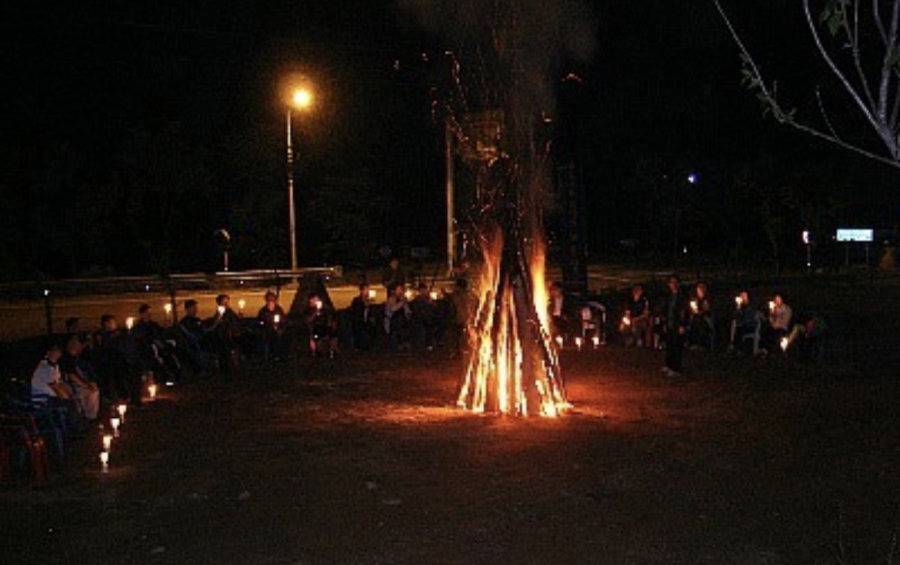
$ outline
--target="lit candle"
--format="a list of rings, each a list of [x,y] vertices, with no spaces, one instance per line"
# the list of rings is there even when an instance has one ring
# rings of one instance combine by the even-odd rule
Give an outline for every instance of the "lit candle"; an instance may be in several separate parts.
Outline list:
[[[126,327],[129,331],[133,328],[134,324],[134,317],[127,317],[126,320]]]
[[[377,297],[377,293],[376,290],[372,289],[371,288],[368,292],[368,298],[373,300]]]
[[[430,295],[431,300],[438,300],[439,296],[439,293],[436,291],[432,291],[431,290]]]
[[[691,310],[695,313],[698,313],[699,309],[699,306],[697,301],[693,299],[690,303]]]
[[[576,346],[579,351],[582,349],[583,341],[582,337],[578,336],[576,337],[575,338],[575,342]]]
[[[114,437],[119,437],[119,433],[118,429],[120,424],[120,419],[117,417],[112,417],[110,420],[110,425],[112,428],[114,433]]]
[[[768,305],[770,310],[773,311],[775,310],[775,302],[773,301],[769,301]]]
[[[221,305],[217,307],[217,311],[219,316],[223,316],[226,310],[225,306],[224,306]]]
[[[113,438],[113,435],[109,434],[103,434],[102,441],[103,451],[108,452],[110,451]]]
[[[168,302],[166,302],[163,307],[165,312],[168,316],[172,314],[172,304]]]
[[[274,324],[279,324],[281,320],[281,318],[280,314],[275,314],[273,318]]]
[[[625,326],[629,326],[631,325],[631,321],[629,316],[625,315],[627,316],[624,316],[622,322]]]
[[[594,349],[596,349],[599,347],[600,343],[600,337],[598,336],[594,336],[592,339]]]
[[[155,383],[153,384],[148,385],[148,393],[150,397],[151,400],[155,399],[157,392],[157,386]]]
[[[101,471],[104,474],[108,472],[109,453],[108,451],[104,451],[100,453]]]
[[[742,300],[740,296],[736,296],[735,299],[736,307],[740,308],[741,304],[742,304]]]
[[[317,310],[321,310],[323,307],[323,301],[320,299],[316,299],[315,302],[315,306]]]
[[[404,294],[406,299],[410,301],[413,297],[413,291],[409,289],[407,290],[406,290]]]
[[[790,341],[788,337],[782,337],[780,341],[781,350],[786,352],[790,344]]]
[[[564,339],[563,336],[560,335],[555,338],[557,345],[561,348],[562,348],[564,343]]]
[[[238,301],[239,311],[240,309],[242,312],[246,305],[246,300],[244,299],[239,299]]]
[[[117,411],[121,419],[121,423],[125,423],[125,417],[127,410],[127,405],[123,403],[117,406]]]

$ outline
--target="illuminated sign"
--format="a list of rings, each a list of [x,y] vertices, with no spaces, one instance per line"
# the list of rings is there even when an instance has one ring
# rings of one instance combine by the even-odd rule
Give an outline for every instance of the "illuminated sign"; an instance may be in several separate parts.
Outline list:
[[[838,229],[836,233],[836,240],[840,242],[873,242],[873,229]]]

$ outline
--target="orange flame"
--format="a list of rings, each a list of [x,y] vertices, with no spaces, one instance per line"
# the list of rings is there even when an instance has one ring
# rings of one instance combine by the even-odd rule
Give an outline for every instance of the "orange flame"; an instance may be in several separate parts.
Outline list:
[[[520,312],[516,307],[516,292],[508,279],[501,282],[501,265],[503,235],[498,229],[484,247],[484,262],[477,291],[479,300],[475,318],[469,323],[471,356],[458,399],[459,406],[479,414],[487,411],[526,416],[533,413],[553,418],[570,407],[566,400],[559,373],[558,355],[551,336],[548,306],[549,296],[545,278],[545,248],[542,241],[532,241],[529,265],[529,275],[536,320],[519,320]],[[547,353],[545,357],[527,343],[533,337],[520,335],[520,328],[530,327],[531,323]]]

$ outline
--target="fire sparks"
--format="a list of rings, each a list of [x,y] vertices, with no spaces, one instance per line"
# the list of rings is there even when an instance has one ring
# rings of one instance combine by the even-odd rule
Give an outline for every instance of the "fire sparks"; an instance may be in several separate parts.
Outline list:
[[[544,277],[545,262],[543,245],[533,241],[527,273],[519,273],[514,266],[500,264],[504,259],[504,235],[498,230],[483,249],[485,259],[478,291],[479,303],[472,326],[472,351],[464,381],[458,397],[458,405],[476,413],[491,412],[524,416],[532,414],[555,417],[570,407],[566,400],[560,373],[557,352],[550,334],[548,303],[549,295]]]

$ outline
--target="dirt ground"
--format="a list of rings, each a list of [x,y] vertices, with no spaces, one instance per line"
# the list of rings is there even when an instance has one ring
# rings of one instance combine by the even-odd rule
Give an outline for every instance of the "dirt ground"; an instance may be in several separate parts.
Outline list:
[[[329,563],[522,562],[697,563],[885,562],[894,551],[900,516],[900,441],[897,380],[875,377],[864,382],[827,377],[818,368],[799,368],[773,359],[752,361],[689,356],[690,377],[673,383],[659,372],[660,354],[614,348],[563,355],[574,413],[556,420],[467,415],[452,406],[462,365],[442,354],[346,356],[313,364],[306,360],[258,368],[233,383],[192,383],[164,391],[163,397],[129,413],[121,438],[114,442],[109,475],[98,474],[98,443],[88,438],[49,487],[41,490],[19,487],[0,492],[0,517],[4,562]]]

